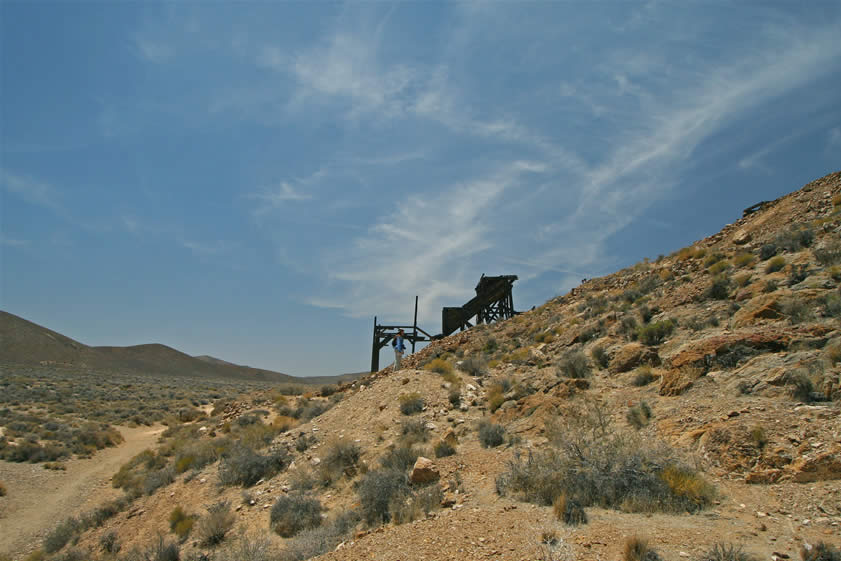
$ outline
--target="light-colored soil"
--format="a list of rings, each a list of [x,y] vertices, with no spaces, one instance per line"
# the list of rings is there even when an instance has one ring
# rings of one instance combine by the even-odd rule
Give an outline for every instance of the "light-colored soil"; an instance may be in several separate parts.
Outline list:
[[[111,476],[129,459],[146,448],[153,447],[165,426],[132,428],[118,427],[125,440],[120,446],[99,451],[91,459],[76,459],[66,462],[66,471],[45,470],[42,464],[0,462],[0,477],[7,489],[7,496],[0,498],[0,554],[18,556],[38,548],[46,534],[66,517],[83,513],[120,494],[110,483]]]

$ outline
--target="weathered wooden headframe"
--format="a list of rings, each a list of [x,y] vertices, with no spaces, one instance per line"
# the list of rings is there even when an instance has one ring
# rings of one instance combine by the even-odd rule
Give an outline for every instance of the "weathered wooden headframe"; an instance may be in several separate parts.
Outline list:
[[[476,323],[490,323],[497,320],[510,318],[517,314],[514,310],[512,290],[513,284],[519,277],[512,275],[488,277],[483,274],[475,289],[477,295],[461,307],[444,307],[442,311],[442,336],[447,336],[458,330],[463,330],[473,326],[469,321],[476,316]]]
[[[400,329],[404,329],[404,338],[411,343],[413,354],[415,351],[415,346],[417,342],[425,342],[433,340],[433,336],[417,326],[417,317],[418,297],[416,296],[414,316],[414,320],[412,325],[405,326],[397,325],[378,325],[376,315],[374,318],[374,327],[371,362],[371,372],[377,372],[379,369],[379,358],[380,350],[391,342],[397,334]]]

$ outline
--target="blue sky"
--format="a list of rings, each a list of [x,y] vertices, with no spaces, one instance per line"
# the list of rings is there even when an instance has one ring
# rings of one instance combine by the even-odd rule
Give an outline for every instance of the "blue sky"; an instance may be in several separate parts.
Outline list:
[[[742,208],[786,193],[841,166],[841,2],[545,2],[385,3],[3,2],[0,9],[0,307],[91,345],[167,344],[180,350],[303,376],[365,370],[369,364],[372,317],[410,324],[415,293],[420,295],[420,324],[430,332],[440,332],[440,307],[465,303],[481,274],[519,274],[514,295],[519,310],[540,304],[580,282],[682,247],[739,218]]]

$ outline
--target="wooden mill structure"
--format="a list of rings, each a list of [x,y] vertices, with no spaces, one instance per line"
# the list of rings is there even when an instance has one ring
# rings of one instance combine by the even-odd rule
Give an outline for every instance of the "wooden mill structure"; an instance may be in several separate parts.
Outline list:
[[[512,290],[514,282],[519,278],[515,275],[497,276],[487,276],[483,274],[475,288],[476,296],[460,307],[443,307],[442,312],[442,334],[432,336],[417,325],[417,316],[418,296],[415,301],[414,321],[412,325],[378,325],[376,315],[374,319],[374,326],[371,361],[371,372],[379,371],[379,356],[381,349],[392,341],[400,329],[404,330],[406,340],[411,343],[414,354],[416,342],[425,342],[445,337],[458,330],[468,329],[475,324],[488,323],[513,317],[517,313],[514,309]]]

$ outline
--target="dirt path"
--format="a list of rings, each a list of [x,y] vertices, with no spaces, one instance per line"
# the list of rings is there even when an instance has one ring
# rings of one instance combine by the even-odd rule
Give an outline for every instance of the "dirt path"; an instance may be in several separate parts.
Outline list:
[[[78,459],[67,462],[67,471],[53,471],[44,469],[41,464],[23,464],[0,462],[0,481],[4,482],[8,492],[7,496],[0,498],[0,554],[19,556],[39,547],[45,535],[58,523],[67,517],[86,511],[111,498],[118,496],[119,492],[110,486],[110,478],[122,465],[139,452],[154,445],[165,426],[131,428],[118,427],[126,441],[119,446],[100,451],[90,459]]]

